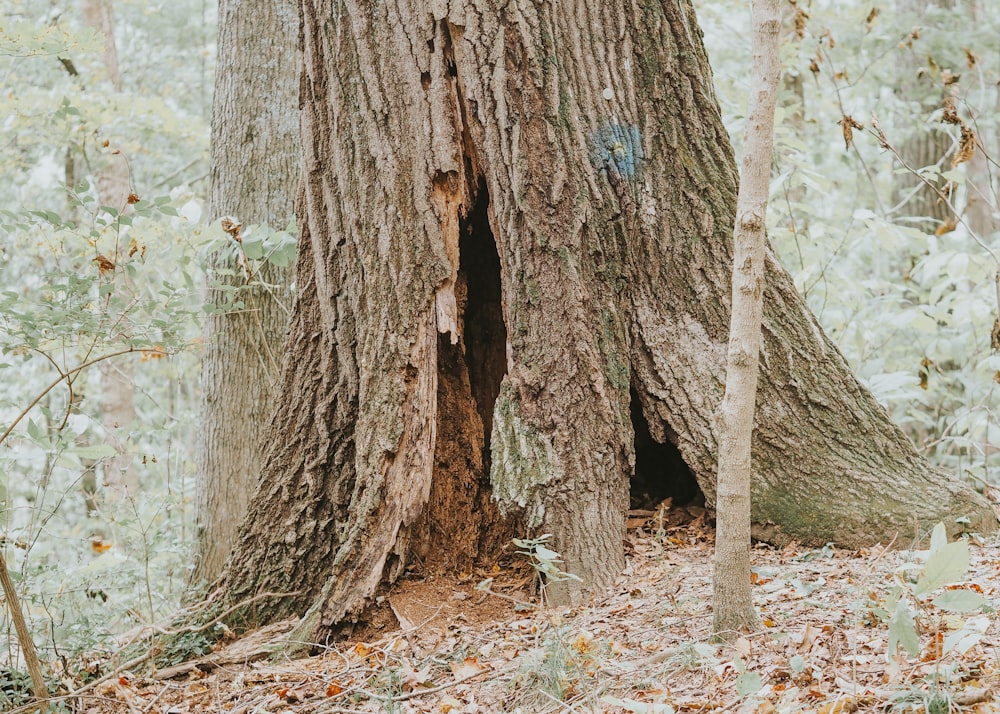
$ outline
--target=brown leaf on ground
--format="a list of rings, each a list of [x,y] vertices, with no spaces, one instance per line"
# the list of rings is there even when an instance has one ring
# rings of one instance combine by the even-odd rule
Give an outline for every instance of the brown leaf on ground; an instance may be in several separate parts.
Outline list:
[[[953,705],[969,711],[996,711],[992,701],[1000,679],[1000,664],[993,654],[996,632],[992,616],[972,613],[988,629],[967,651],[945,650],[951,630],[942,639],[929,630],[921,631],[921,657],[887,661],[888,629],[886,606],[908,554],[878,547],[852,553],[832,548],[819,549],[754,547],[754,603],[771,625],[731,646],[715,644],[711,637],[712,547],[709,515],[666,532],[646,526],[628,532],[630,552],[625,573],[610,592],[580,607],[517,612],[510,602],[473,588],[480,575],[492,573],[494,593],[521,586],[522,573],[511,565],[470,578],[413,575],[402,580],[346,641],[317,647],[318,655],[285,661],[253,660],[273,653],[291,627],[230,642],[198,663],[206,671],[172,667],[174,680],[121,671],[81,700],[79,709],[93,714],[271,712],[298,714],[375,713],[390,710],[402,713],[580,712],[618,714],[661,705],[677,712],[805,712],[825,714],[892,710],[902,694],[926,692],[928,677],[943,676]],[[969,543],[972,565],[960,587],[981,591],[991,604],[999,597],[1000,547],[992,543]],[[759,675],[762,687],[757,693],[740,695],[736,690],[743,672]],[[672,508],[667,520],[676,523],[681,510]],[[201,679],[184,679],[197,670]]]

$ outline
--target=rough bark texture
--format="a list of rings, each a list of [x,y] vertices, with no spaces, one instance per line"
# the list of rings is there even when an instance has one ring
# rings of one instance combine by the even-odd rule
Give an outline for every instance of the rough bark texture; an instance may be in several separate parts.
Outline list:
[[[299,637],[325,637],[337,621],[356,616],[381,583],[391,583],[410,563],[423,512],[435,488],[457,489],[478,461],[467,453],[458,468],[441,467],[442,439],[460,439],[442,428],[441,395],[450,388],[491,422],[488,458],[492,496],[521,532],[551,532],[568,570],[584,580],[549,588],[554,601],[566,601],[610,584],[623,566],[623,519],[635,459],[630,387],[653,439],[674,444],[713,503],[717,445],[712,418],[722,398],[737,176],[693,10],[687,1],[582,0],[576,4],[490,1],[365,3],[349,0],[302,0],[305,70],[302,87],[305,184],[297,304],[292,322],[279,404],[260,485],[230,564],[226,584],[234,600],[263,590],[301,593],[255,609],[258,620],[310,609]],[[772,540],[861,546],[962,514],[984,531],[994,527],[992,511],[977,494],[931,470],[851,373],[804,305],[787,275],[768,257],[760,394],[754,449],[754,519]],[[495,279],[498,271],[503,331],[479,329],[467,297]],[[465,234],[496,249],[496,268],[466,259]],[[495,547],[500,519],[491,513],[469,553]]]
[[[721,635],[757,630],[760,621],[752,604],[750,570],[752,457],[751,448],[758,379],[764,290],[766,223],[774,127],[774,116],[781,68],[779,59],[781,20],[777,0],[754,0],[752,7],[752,69],[744,147],[736,211],[730,321],[725,393],[719,412],[719,445],[716,508],[717,512],[713,588],[713,631]]]
[[[222,570],[259,477],[261,462],[261,437],[274,406],[283,344],[292,300],[289,288],[294,271],[267,263],[248,283],[246,272],[238,267],[232,248],[216,254],[211,260],[209,302],[221,308],[232,296],[231,287],[236,286],[245,309],[212,314],[205,322],[202,385],[203,432],[199,457],[198,540],[199,558],[193,580],[213,581]],[[291,222],[301,175],[297,89],[300,70],[299,27],[296,0],[278,0],[263,3],[246,0],[220,0],[218,58],[212,122],[212,167],[209,212],[212,217],[232,216],[244,225],[263,224],[282,230]]]

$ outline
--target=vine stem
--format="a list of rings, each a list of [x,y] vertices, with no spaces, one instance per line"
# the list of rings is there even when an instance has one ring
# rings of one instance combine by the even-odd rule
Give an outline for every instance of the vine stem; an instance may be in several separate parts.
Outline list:
[[[160,348],[146,349],[131,347],[127,349],[99,356],[64,372],[60,372],[59,377],[46,387],[29,403],[0,436],[1,445],[21,421],[49,392],[69,377],[93,365],[112,358],[126,354],[139,352],[149,354],[166,355],[170,354]]]

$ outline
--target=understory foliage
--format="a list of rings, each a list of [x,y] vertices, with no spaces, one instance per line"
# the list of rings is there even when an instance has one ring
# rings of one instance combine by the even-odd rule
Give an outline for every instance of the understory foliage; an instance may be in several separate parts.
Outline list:
[[[835,2],[824,0],[785,1],[784,10],[783,82],[780,90],[769,219],[770,243],[820,321],[854,369],[928,458],[946,469],[981,486],[1000,481],[1000,400],[1000,338],[993,331],[1000,308],[996,279],[1000,261],[1000,203],[997,198],[1000,146],[997,108],[1000,73],[1000,18],[989,3],[958,2],[949,10],[934,2],[913,3],[916,11],[900,12],[901,3]],[[695,2],[711,58],[724,119],[735,142],[741,137],[749,73],[738,70],[750,60],[748,20],[735,2]],[[940,188],[930,203],[946,215],[937,219],[913,212],[914,172]],[[941,148],[928,165],[904,165],[908,144],[932,134],[943,136]],[[978,200],[992,220],[981,220],[972,205]]]
[[[84,26],[76,12],[45,3],[7,1],[0,23],[0,59],[7,87],[0,97],[5,144],[0,160],[0,448],[0,543],[44,662],[57,669],[83,650],[117,649],[112,635],[161,619],[174,610],[185,585],[193,516],[193,452],[204,251],[219,237],[200,223],[207,172],[207,126],[213,29],[199,2],[115,4],[122,87],[117,91],[102,77],[102,40]],[[109,377],[117,372],[127,376],[135,418],[131,424],[108,423],[102,413]],[[0,612],[0,664],[21,668],[20,652],[5,603]],[[107,202],[104,184],[110,174],[126,178],[128,197]]]
[[[100,75],[101,40],[71,11],[31,0],[7,0],[0,16],[0,61],[6,82],[0,98],[5,147],[0,157],[0,435],[0,542],[43,659],[55,673],[82,651],[117,649],[116,635],[163,619],[176,608],[185,585],[193,536],[194,452],[205,255],[232,240],[203,221],[214,45],[214,1],[116,0],[115,19],[123,88],[115,91]],[[770,242],[823,325],[859,374],[928,457],[955,474],[983,485],[1000,481],[1000,424],[997,413],[1000,361],[996,348],[998,228],[998,98],[1000,17],[965,1],[948,10],[929,2],[910,15],[866,2],[802,1],[787,4],[783,63],[786,74],[779,103],[769,220]],[[725,121],[735,142],[742,136],[749,72],[749,15],[737,0],[696,0]],[[913,213],[898,187],[913,173],[899,160],[908,141],[932,131],[949,137],[935,164],[909,167],[940,187],[942,200],[962,214],[933,219]],[[576,685],[551,673],[568,669],[575,645],[555,632],[530,674],[549,695],[563,696]],[[104,362],[131,375],[135,421],[109,425],[103,417]],[[287,263],[294,243],[288,232],[242,229],[244,266],[266,258]],[[923,608],[919,582],[901,586],[884,616],[893,620],[901,648],[913,646],[904,613]],[[0,672],[23,667],[6,608],[0,608]],[[131,196],[116,206],[101,201],[101,181],[109,166],[125,171]],[[540,571],[561,572],[543,542],[520,542]],[[113,468],[132,472],[135,485],[123,491],[105,487]],[[974,218],[967,209],[974,194],[987,203],[992,222]],[[975,133],[975,152],[970,157],[963,130]],[[240,308],[239,289],[233,288],[232,308]]]

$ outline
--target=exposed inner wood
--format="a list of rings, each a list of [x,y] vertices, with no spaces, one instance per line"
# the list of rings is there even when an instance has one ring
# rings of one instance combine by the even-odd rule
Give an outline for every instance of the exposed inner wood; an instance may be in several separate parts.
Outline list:
[[[507,332],[503,315],[500,259],[489,216],[489,194],[484,180],[478,175],[477,148],[471,138],[460,79],[456,69],[451,27],[443,21],[438,27],[441,35],[440,51],[445,71],[437,79],[448,88],[444,93],[450,106],[458,169],[438,174],[432,182],[431,198],[439,218],[446,255],[451,266],[451,274],[436,291],[435,306],[439,335],[437,347],[437,400],[433,474],[429,498],[421,516],[411,530],[411,558],[426,572],[469,571],[477,560],[493,558],[513,535],[513,525],[502,517],[490,494],[490,435],[494,405],[507,369],[506,354]],[[420,78],[424,90],[431,89],[431,81]]]
[[[496,556],[514,534],[511,525],[503,519],[492,501],[489,482],[490,434],[493,408],[506,368],[506,331],[501,304],[500,262],[488,218],[488,194],[482,183],[473,194],[473,204],[466,217],[458,218],[458,268],[454,283],[455,306],[459,340],[455,343],[446,333],[438,336],[437,425],[433,475],[429,500],[414,531],[413,554],[426,572],[469,571],[477,560]]]

